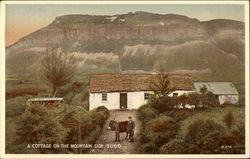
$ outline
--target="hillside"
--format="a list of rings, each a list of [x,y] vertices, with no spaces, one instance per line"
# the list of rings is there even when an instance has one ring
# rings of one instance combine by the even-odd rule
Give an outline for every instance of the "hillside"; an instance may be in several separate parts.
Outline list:
[[[56,45],[61,48],[66,52],[73,54],[77,57],[79,72],[78,80],[87,79],[87,74],[94,72],[154,72],[160,63],[166,63],[166,71],[181,73],[192,73],[195,80],[206,80],[233,81],[236,85],[240,92],[244,94],[244,23],[238,21],[222,19],[216,19],[209,21],[201,21],[181,15],[169,14],[164,15],[139,11],[137,12],[111,16],[99,15],[66,15],[58,17],[49,25],[36,31],[21,39],[6,49],[6,68],[7,78],[38,79],[39,65],[41,59],[47,45]]]

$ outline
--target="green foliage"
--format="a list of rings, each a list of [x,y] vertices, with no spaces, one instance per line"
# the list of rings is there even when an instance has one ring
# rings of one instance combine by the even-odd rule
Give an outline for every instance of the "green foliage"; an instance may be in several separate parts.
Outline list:
[[[185,154],[187,149],[187,146],[185,142],[183,141],[185,140],[180,139],[176,139],[176,138],[171,140],[167,143],[166,143],[160,147],[160,153],[163,154]]]
[[[35,104],[31,104],[31,105],[27,107],[25,111],[22,115],[20,119],[20,127],[17,132],[18,138],[16,141],[17,145],[25,143],[29,144],[38,143],[46,143],[50,144],[59,143],[65,143],[65,139],[68,131],[68,129],[64,127],[61,123],[63,119],[63,110],[62,110],[58,108],[52,109],[48,109],[43,105]],[[39,149],[42,154],[45,150],[43,149]],[[57,150],[52,149],[51,151],[55,151]]]
[[[163,145],[160,150],[161,153],[165,153],[192,154],[235,154],[244,153],[244,146],[245,142],[244,133],[244,128],[240,126],[233,130],[229,129],[226,129],[221,125],[211,120],[197,120],[191,124],[188,128],[188,132],[182,141],[182,139],[175,139]]]
[[[219,101],[216,97],[212,92],[206,92],[205,94],[201,94],[200,98],[201,104],[203,107],[212,107],[219,106]]]
[[[159,113],[156,109],[153,108],[148,105],[144,105],[140,107],[137,111],[137,115],[138,119],[142,122],[142,126],[143,126],[149,121],[152,119],[156,118]]]
[[[152,96],[149,100],[148,103],[148,105],[162,113],[168,111],[173,110],[175,107],[177,103],[176,104],[176,99],[175,97],[165,96],[158,96],[160,97],[153,95]]]
[[[67,143],[78,143],[78,142],[86,144],[92,144],[97,140],[100,135],[103,126],[105,122],[108,118],[109,117],[109,113],[108,109],[103,106],[98,107],[89,112],[90,111],[86,111],[83,107],[76,106],[66,105],[64,106],[65,114],[66,114],[64,118],[64,126],[70,128],[70,131],[67,136]],[[77,139],[77,135],[79,137],[80,134],[81,140],[80,142],[78,137]],[[79,126],[80,127],[80,131],[76,128]]]
[[[159,117],[152,120],[148,123],[149,129],[152,132],[164,132],[168,130],[168,131],[173,130],[175,130],[177,127],[176,123],[174,122],[172,118],[169,117],[164,115],[160,115]]]
[[[205,153],[218,153],[220,146],[222,146],[222,138],[225,132],[225,128],[218,124],[213,121],[208,120],[206,121],[198,120],[189,126],[188,130],[189,130],[187,135],[185,137],[185,142],[192,146],[188,149],[188,153],[200,154]]]
[[[26,101],[29,97],[30,96],[27,96],[23,97],[17,97],[9,99],[6,100],[6,115],[7,117],[11,117],[15,116],[20,115],[25,111],[26,105]]]
[[[147,123],[146,122],[146,127],[141,130],[143,132],[140,132],[139,136],[140,152],[143,153],[159,153],[159,147],[170,140],[175,137],[176,133],[177,133],[178,127],[177,123],[174,122],[173,119],[164,115],[160,115],[160,116],[156,118],[151,120]]]
[[[183,120],[190,116],[195,112],[190,109],[176,109],[174,110],[163,113],[166,115],[171,117],[177,121]]]
[[[200,96],[198,93],[194,92],[190,93],[189,92],[188,97],[187,104],[192,105],[193,105],[197,108],[199,106],[200,102],[199,98]]]

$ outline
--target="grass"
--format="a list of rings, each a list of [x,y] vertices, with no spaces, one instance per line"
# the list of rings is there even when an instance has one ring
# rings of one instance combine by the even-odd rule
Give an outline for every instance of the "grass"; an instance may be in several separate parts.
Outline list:
[[[235,119],[235,123],[232,128],[235,128],[237,124],[238,125],[242,123],[245,123],[245,107],[243,106],[230,106],[226,107],[220,107],[212,108],[205,110],[199,111],[193,115],[188,117],[182,121],[181,120],[180,127],[180,128],[178,132],[178,137],[182,138],[187,134],[189,125],[193,123],[198,120],[212,120],[217,123],[220,124],[226,128],[226,124],[223,121],[224,116],[229,112],[232,112]]]

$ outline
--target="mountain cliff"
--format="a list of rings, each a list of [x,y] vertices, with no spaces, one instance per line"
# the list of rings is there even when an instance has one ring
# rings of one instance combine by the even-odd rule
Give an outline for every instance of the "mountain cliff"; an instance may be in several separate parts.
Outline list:
[[[154,71],[160,62],[166,63],[167,71],[174,72],[208,73],[215,72],[224,72],[228,70],[240,70],[244,69],[244,22],[222,19],[217,19],[209,21],[201,21],[181,15],[169,14],[164,15],[139,11],[125,14],[109,16],[101,15],[68,15],[57,17],[51,24],[24,37],[6,49],[6,57],[7,73],[11,74],[17,73],[37,71],[39,61],[47,45],[56,45],[61,48],[66,52],[75,54],[78,60],[81,70],[106,71],[124,71],[129,72],[142,71]],[[17,66],[22,64],[22,68]]]

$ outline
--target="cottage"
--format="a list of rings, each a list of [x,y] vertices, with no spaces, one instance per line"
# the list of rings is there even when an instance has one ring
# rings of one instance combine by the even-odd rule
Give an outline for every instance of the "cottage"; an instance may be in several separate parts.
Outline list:
[[[215,94],[218,99],[221,105],[222,104],[226,102],[226,103],[237,104],[239,101],[239,94],[237,90],[234,86],[232,82],[194,82],[194,85],[196,92],[200,92],[200,88],[204,87],[204,86],[206,87],[208,91],[210,91]]]
[[[138,109],[142,105],[146,103],[150,96],[153,92],[150,88],[150,84],[152,80],[156,79],[156,74],[94,74],[90,77],[89,100],[89,106],[90,110],[96,107],[103,105],[110,109]],[[170,87],[176,90],[169,95],[171,96],[178,96],[187,93],[193,92],[194,90],[193,82],[190,75],[184,74],[169,74],[170,83]]]

